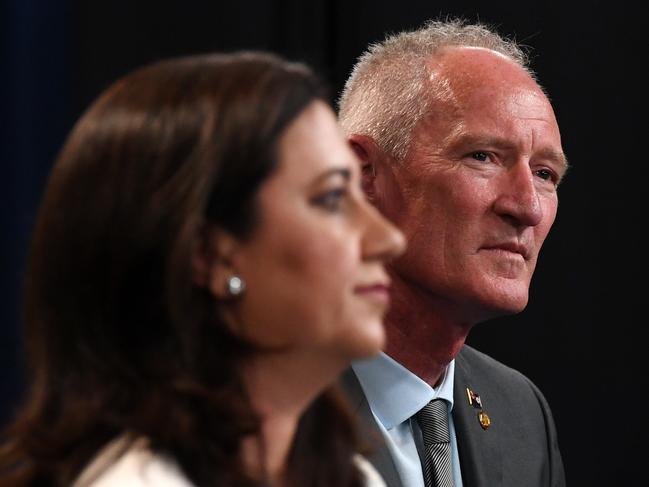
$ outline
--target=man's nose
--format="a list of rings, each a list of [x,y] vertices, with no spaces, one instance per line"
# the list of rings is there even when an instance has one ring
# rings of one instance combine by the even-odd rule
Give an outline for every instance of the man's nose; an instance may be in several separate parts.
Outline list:
[[[543,212],[535,179],[537,178],[533,173],[529,165],[526,161],[521,160],[509,168],[503,175],[501,192],[496,201],[494,207],[497,213],[513,221],[516,226],[537,226],[541,221],[543,216]]]

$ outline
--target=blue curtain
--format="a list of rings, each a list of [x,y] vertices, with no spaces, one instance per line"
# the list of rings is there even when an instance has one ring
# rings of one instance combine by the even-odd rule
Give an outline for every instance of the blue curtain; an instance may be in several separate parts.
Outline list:
[[[4,198],[1,205],[2,247],[0,322],[0,421],[5,422],[12,416],[22,389],[24,371],[21,350],[21,310],[23,273],[33,221],[47,174],[69,124],[67,109],[66,29],[67,3],[48,0],[5,0],[0,9],[0,34],[2,38],[2,66],[0,78],[0,157],[3,177],[0,184]]]

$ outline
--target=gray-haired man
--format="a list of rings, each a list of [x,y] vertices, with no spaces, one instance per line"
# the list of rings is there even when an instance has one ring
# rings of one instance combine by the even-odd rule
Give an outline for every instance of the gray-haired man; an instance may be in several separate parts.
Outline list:
[[[474,324],[497,316],[520,312],[527,304],[529,286],[541,246],[554,221],[558,205],[557,188],[568,167],[551,103],[527,66],[526,57],[516,45],[482,25],[447,21],[430,23],[417,31],[400,33],[370,47],[356,65],[339,102],[340,122],[362,163],[364,190],[373,204],[404,231],[409,243],[406,253],[391,265],[393,303],[386,321],[388,344],[385,355],[355,364],[344,380],[358,412],[383,438],[372,459],[390,486],[564,486],[565,478],[552,415],[544,396],[528,378],[463,343]],[[449,456],[447,467],[429,467],[427,436],[418,412],[433,400],[441,398],[449,413]],[[449,477],[443,485],[434,476]]]

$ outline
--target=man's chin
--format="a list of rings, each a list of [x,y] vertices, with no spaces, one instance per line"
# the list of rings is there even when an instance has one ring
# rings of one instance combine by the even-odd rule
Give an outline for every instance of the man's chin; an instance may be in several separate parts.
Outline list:
[[[513,286],[499,286],[488,288],[477,293],[476,307],[481,310],[482,317],[481,321],[498,317],[516,314],[522,312],[528,304],[528,286],[520,284]]]
[[[511,295],[508,299],[502,299],[489,303],[487,307],[490,318],[517,314],[523,311],[527,305],[528,300],[527,297],[518,299],[514,299]]]

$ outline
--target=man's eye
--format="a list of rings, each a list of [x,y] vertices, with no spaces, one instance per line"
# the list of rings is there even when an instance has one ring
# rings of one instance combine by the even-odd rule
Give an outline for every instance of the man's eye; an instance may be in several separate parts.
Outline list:
[[[346,189],[342,188],[332,190],[318,196],[313,200],[315,204],[323,208],[328,211],[333,212],[339,211],[345,196],[346,196]]]
[[[488,157],[489,157],[487,153],[481,151],[471,152],[471,157],[472,157],[476,160],[483,162],[487,161]]]
[[[549,170],[546,169],[536,170],[536,175],[540,177],[541,179],[551,181],[556,183],[556,178],[553,172]]]

